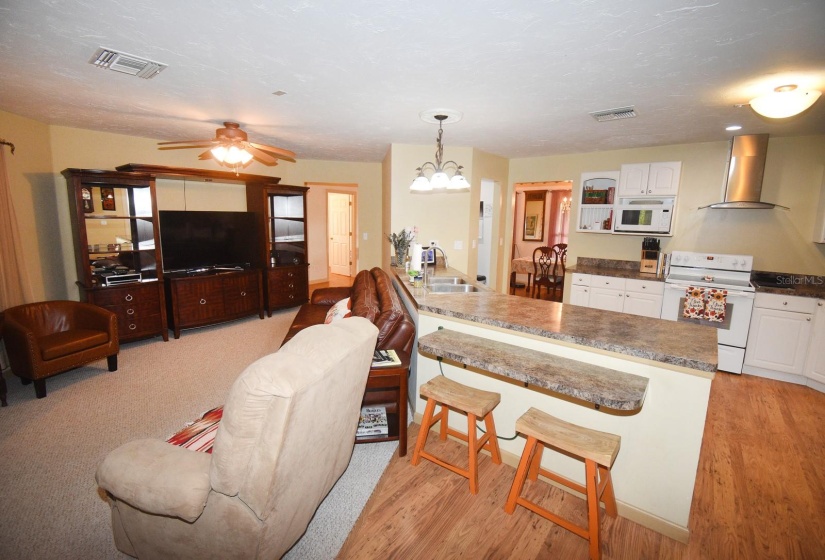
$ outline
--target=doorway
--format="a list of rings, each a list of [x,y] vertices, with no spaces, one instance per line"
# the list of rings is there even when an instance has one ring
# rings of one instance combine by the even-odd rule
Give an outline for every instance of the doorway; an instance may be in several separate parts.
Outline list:
[[[327,196],[328,265],[330,275],[353,276],[354,272],[353,267],[355,263],[353,241],[354,202],[354,195],[349,193],[336,192],[328,191]]]

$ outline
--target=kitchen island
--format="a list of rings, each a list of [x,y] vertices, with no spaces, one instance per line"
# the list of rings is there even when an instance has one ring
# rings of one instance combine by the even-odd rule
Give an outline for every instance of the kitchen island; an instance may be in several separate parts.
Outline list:
[[[531,383],[529,377],[496,373],[495,356],[485,355],[483,343],[462,363],[418,352],[410,383],[416,416],[419,421],[425,404],[418,394],[421,385],[440,374],[466,385],[502,394],[502,401],[494,412],[499,435],[512,436],[516,419],[532,406],[577,425],[620,435],[623,443],[612,472],[620,515],[681,541],[687,541],[689,515],[712,378],[716,369],[716,335],[711,329],[678,323],[496,293],[481,285],[475,293],[434,293],[410,285],[403,271],[395,271],[399,292],[414,313],[419,338],[443,329],[490,341],[489,349],[509,345],[582,365],[582,379],[567,377],[574,391],[550,390],[546,384]],[[609,387],[624,389],[620,385],[640,376],[647,380],[642,406],[633,410],[617,410],[595,404],[596,397],[576,398],[575,394],[590,395]],[[559,454],[546,453],[542,466],[582,483],[583,463]],[[505,462],[515,466],[525,441],[520,438],[499,441]],[[455,270],[437,269],[436,276],[459,276],[466,282],[476,284]],[[600,372],[598,382],[589,382],[586,378],[595,368]],[[459,417],[451,427],[464,431]]]

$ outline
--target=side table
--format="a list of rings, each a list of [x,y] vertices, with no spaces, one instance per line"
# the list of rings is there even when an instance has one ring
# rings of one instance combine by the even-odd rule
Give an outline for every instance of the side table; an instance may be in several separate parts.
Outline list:
[[[400,365],[371,368],[361,406],[383,406],[387,409],[388,432],[386,436],[371,436],[356,437],[356,443],[368,443],[398,440],[399,444],[398,452],[400,457],[405,456],[407,451],[407,426],[408,422],[407,407],[408,377],[410,362],[410,353],[396,351],[401,361]]]

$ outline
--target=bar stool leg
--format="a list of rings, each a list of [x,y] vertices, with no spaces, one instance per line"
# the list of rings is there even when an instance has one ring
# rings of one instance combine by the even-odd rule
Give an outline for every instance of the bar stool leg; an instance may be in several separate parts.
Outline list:
[[[529,466],[528,479],[532,481],[537,481],[544,449],[544,443],[539,443],[541,444],[537,444],[535,452]]]
[[[476,416],[467,412],[468,426],[468,430],[467,434],[468,438],[469,460],[468,474],[470,490],[471,494],[477,494],[478,490],[478,454],[479,450],[478,445],[479,441],[477,437]]]
[[[593,461],[586,458],[585,462],[588,517],[588,528],[589,550],[591,560],[600,560],[599,516],[599,506],[597,470],[597,464]]]
[[[440,404],[440,411],[438,417],[441,421],[440,428],[440,432],[439,439],[446,442],[449,428],[448,421],[449,407],[443,404]]]
[[[427,402],[424,415],[419,432],[413,456],[411,462],[414,467],[419,464],[421,457],[421,451],[423,450],[432,421],[433,414],[436,402],[431,397]]]
[[[606,514],[612,517],[617,517],[617,509],[610,470],[600,465],[598,467],[600,484],[603,485],[603,489],[600,489],[601,498],[605,505]]]
[[[486,415],[484,419],[488,437],[488,443],[490,450],[492,462],[495,464],[501,464],[501,458],[493,416],[492,411]]]
[[[524,482],[527,476],[528,467],[536,447],[537,441],[535,437],[529,436],[525,445],[513,483],[504,509],[506,513],[511,514],[515,511],[516,504],[522,490]]]

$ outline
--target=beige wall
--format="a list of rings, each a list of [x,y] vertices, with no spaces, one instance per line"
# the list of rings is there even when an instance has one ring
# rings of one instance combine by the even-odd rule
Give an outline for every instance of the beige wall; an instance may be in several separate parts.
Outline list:
[[[787,138],[775,137],[770,138],[762,196],[763,200],[788,206],[791,210],[699,210],[698,207],[721,200],[722,181],[728,146],[727,142],[700,143],[592,153],[516,159],[510,161],[510,197],[513,183],[573,179],[573,216],[577,216],[581,172],[619,170],[622,163],[665,161],[682,161],[682,172],[673,237],[661,237],[663,251],[683,250],[754,255],[755,269],[825,275],[825,247],[812,243],[816,207],[823,181],[823,167],[825,163],[825,135]],[[578,256],[639,260],[640,236],[600,235],[570,231],[568,262],[574,263]]]
[[[24,241],[27,265],[36,299],[78,299],[66,184],[60,172],[66,168],[112,169],[127,162],[209,169],[217,169],[212,161],[198,161],[196,150],[158,151],[156,139],[152,139],[48,125],[0,111],[0,132],[19,149],[10,159],[9,171],[14,191],[14,201]],[[283,184],[304,185],[308,183],[348,183],[357,185],[359,231],[368,233],[368,240],[359,240],[359,268],[367,268],[381,264],[381,165],[376,163],[336,162],[300,159],[296,164],[284,163],[272,168],[255,163],[246,169],[248,173],[280,177]],[[196,181],[159,181],[158,186],[159,209],[212,209],[245,210],[245,192],[242,186],[230,184],[213,184]],[[325,251],[325,192],[311,193],[311,200],[323,199],[323,203],[313,204],[308,220],[310,224],[310,252]],[[320,266],[310,269],[310,281],[327,277],[326,258]]]

